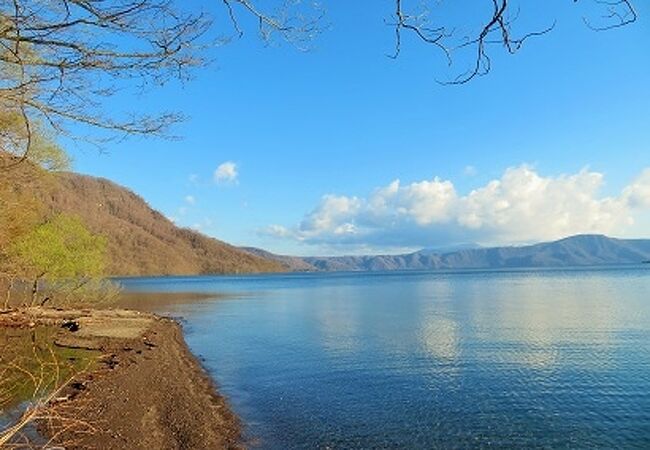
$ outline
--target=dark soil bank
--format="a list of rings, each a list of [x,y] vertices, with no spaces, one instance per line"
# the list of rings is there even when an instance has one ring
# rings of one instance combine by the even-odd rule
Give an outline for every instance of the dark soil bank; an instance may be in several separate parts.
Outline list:
[[[53,316],[44,321],[6,315],[0,316],[0,326],[20,326],[21,322],[33,327],[42,322],[49,324],[73,320],[80,328],[72,327],[74,331],[64,328],[56,340],[56,345],[100,350],[100,362],[89,372],[79,375],[63,392],[60,399],[48,407],[51,416],[69,417],[71,412],[89,426],[71,427],[67,432],[54,421],[40,423],[39,427],[45,435],[56,435],[53,444],[63,445],[67,448],[124,449],[205,449],[240,448],[240,425],[237,417],[232,414],[226,402],[217,392],[213,383],[184,343],[180,326],[174,321],[146,314],[117,311],[79,311],[75,312],[52,312]]]

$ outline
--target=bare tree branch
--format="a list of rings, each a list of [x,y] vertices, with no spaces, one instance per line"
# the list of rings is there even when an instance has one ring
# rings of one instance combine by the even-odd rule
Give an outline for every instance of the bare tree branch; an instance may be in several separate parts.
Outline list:
[[[475,32],[459,37],[457,31],[448,25],[431,25],[430,17],[441,5],[428,7],[426,2],[416,10],[406,10],[407,0],[395,0],[394,18],[386,23],[394,28],[395,44],[393,53],[389,57],[396,58],[400,55],[403,45],[403,33],[408,32],[415,36],[418,40],[441,51],[449,66],[453,65],[455,54],[461,50],[472,49],[474,55],[471,59],[470,67],[450,80],[440,82],[446,85],[463,85],[478,76],[486,75],[490,70],[492,60],[489,53],[489,47],[502,47],[508,54],[513,54],[520,50],[527,40],[547,34],[555,28],[556,22],[537,30],[526,32],[518,36],[513,32],[513,25],[519,17],[520,8],[513,6],[514,0],[483,0],[490,6],[490,13]],[[606,8],[607,13],[601,17],[605,24],[596,26],[586,19],[585,23],[592,29],[600,31],[626,26],[636,21],[638,16],[630,0],[592,0],[598,5]],[[469,8],[476,8],[473,3]]]
[[[129,80],[140,80],[143,85],[163,84],[173,79],[186,80],[192,68],[202,65],[199,40],[211,24],[204,14],[182,12],[171,0],[13,0],[9,6],[4,2],[0,8],[0,109],[22,116],[20,136],[28,141],[34,120],[47,124],[61,133],[73,122],[107,130],[115,135],[162,135],[182,116],[173,114],[125,119],[107,113],[101,103]],[[29,142],[24,142],[22,151],[14,152],[23,160],[29,156]]]
[[[628,0],[615,0],[611,1],[603,0],[593,0],[597,3],[605,7],[606,7],[607,13],[601,16],[603,23],[602,25],[595,25],[588,19],[583,17],[583,20],[588,27],[595,31],[604,31],[622,27],[632,24],[638,19],[637,13],[632,3]]]
[[[278,6],[270,11],[266,11],[259,8],[254,0],[223,0],[229,17],[238,36],[243,36],[244,32],[239,22],[235,8],[237,7],[249,16],[254,18],[257,22],[258,28],[258,33],[262,40],[269,42],[277,33],[281,39],[294,45],[301,50],[306,50],[308,45],[322,30],[322,20],[324,16],[324,11],[319,4],[297,0],[285,0]]]
[[[106,111],[104,101],[125,87],[146,87],[164,84],[171,80],[187,80],[193,69],[204,64],[205,35],[212,21],[196,4],[174,0],[11,0],[0,3],[0,109],[21,119],[12,121],[13,137],[4,136],[0,149],[19,156],[20,162],[29,156],[31,135],[35,124],[45,124],[59,134],[70,134],[70,125],[75,123],[107,131],[109,136],[147,135],[164,136],[171,125],[183,118],[178,114],[166,113],[150,116],[119,117]],[[501,48],[511,55],[520,50],[528,40],[549,33],[556,23],[526,32],[514,32],[513,27],[521,12],[514,0],[483,0],[467,3],[474,13],[460,20],[468,24],[478,17],[480,24],[461,34],[441,9],[442,0],[394,0],[391,17],[386,22],[394,30],[395,42],[390,58],[397,58],[403,50],[406,34],[439,51],[449,67],[468,61],[457,56],[470,54],[469,68],[442,84],[461,85],[490,71],[492,48]],[[242,37],[251,21],[262,41],[269,43],[276,37],[304,50],[323,29],[324,11],[318,3],[306,0],[278,0],[263,2],[259,0],[211,0],[211,5],[222,5],[221,11],[231,23],[236,36]],[[631,0],[589,0],[605,11],[597,21],[583,18],[589,28],[600,31],[623,27],[636,21],[638,16]]]

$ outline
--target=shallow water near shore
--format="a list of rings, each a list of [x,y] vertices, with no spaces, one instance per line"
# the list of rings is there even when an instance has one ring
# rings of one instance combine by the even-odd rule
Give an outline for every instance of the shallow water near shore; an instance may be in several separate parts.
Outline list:
[[[176,302],[147,302],[146,309],[183,318],[187,342],[202,361],[243,421],[249,446],[264,448],[463,448],[478,447],[515,448],[650,448],[650,266],[549,270],[301,274],[230,277],[170,277],[121,280],[132,297],[139,292],[200,293],[200,302],[175,294]]]
[[[0,328],[0,432],[18,422],[25,409],[45,397],[65,382],[72,375],[93,367],[97,353],[91,350],[75,349],[58,346],[53,343],[57,328],[50,326],[39,326],[31,328]],[[31,442],[35,445],[45,441],[36,430],[35,425],[31,424],[21,431],[30,438]],[[15,448],[28,448],[28,444],[22,447],[16,443]]]

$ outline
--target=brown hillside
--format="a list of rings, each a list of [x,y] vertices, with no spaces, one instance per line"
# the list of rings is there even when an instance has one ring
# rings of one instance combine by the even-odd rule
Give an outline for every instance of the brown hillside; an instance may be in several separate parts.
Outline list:
[[[285,271],[279,263],[242,251],[232,246],[188,229],[179,228],[157,211],[151,209],[143,199],[127,189],[107,180],[70,173],[56,174],[54,180],[33,186],[35,194],[43,199],[47,208],[54,212],[63,212],[80,216],[92,231],[107,236],[110,259],[107,270],[114,276],[212,274]]]

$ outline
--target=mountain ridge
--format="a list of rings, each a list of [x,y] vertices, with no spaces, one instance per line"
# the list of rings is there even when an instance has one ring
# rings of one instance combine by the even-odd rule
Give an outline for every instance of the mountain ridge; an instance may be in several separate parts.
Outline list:
[[[112,276],[186,275],[279,272],[287,270],[276,261],[253,255],[238,248],[190,229],[178,227],[161,213],[150,207],[144,199],[127,188],[107,179],[69,172],[54,173],[47,181],[32,183],[31,189],[37,197],[41,199],[49,213],[64,213],[79,216],[91,231],[106,237],[108,250],[107,273]]]
[[[398,255],[341,256],[329,257],[298,257],[274,254],[260,249],[247,248],[244,250],[278,261],[289,271],[375,271],[400,270],[471,269],[590,266],[620,264],[640,264],[650,260],[650,239],[620,239],[594,234],[583,234],[568,237],[553,241],[521,246],[511,246],[470,248],[448,252],[436,253],[429,249],[425,249],[411,253]]]

